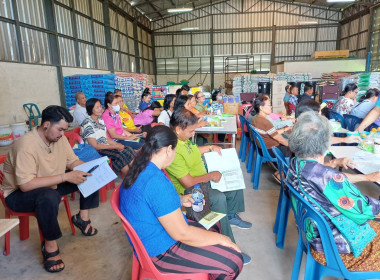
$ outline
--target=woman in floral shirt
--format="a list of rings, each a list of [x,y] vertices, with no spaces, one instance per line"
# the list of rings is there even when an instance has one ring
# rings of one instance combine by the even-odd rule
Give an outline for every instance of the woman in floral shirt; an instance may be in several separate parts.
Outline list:
[[[351,83],[346,85],[342,94],[343,94],[332,107],[332,111],[338,113],[343,116],[345,114],[350,114],[356,102],[356,96],[358,91],[358,87],[353,83]]]
[[[304,112],[297,120],[289,140],[289,147],[297,156],[291,160],[286,181],[319,211],[329,224],[339,253],[345,266],[350,270],[361,271],[380,271],[380,256],[379,252],[380,246],[380,200],[364,195],[347,179],[346,175],[335,169],[324,165],[324,156],[331,142],[332,129],[327,119],[314,112]],[[357,248],[355,244],[351,244],[339,230],[329,217],[337,218],[340,214],[358,225],[368,225],[373,234],[357,234],[363,237],[364,249],[356,258],[353,253]],[[324,266],[326,262],[320,237],[317,229],[314,223],[309,223],[307,237],[311,246],[311,253],[316,260]],[[322,210],[313,202],[318,203]]]

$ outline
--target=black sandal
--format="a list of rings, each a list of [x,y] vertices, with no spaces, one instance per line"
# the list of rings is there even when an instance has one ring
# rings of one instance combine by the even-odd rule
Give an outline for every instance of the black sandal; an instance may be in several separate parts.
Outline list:
[[[62,271],[65,267],[54,270],[51,270],[52,267],[56,265],[64,264],[62,260],[63,259],[55,260],[48,260],[49,258],[57,256],[60,252],[59,249],[55,251],[50,253],[46,251],[45,247],[45,243],[44,241],[41,245],[41,249],[43,257],[44,265],[45,270],[50,273],[54,273]]]
[[[76,215],[72,216],[72,218],[71,218],[74,225],[80,229],[83,235],[88,236],[93,236],[97,234],[98,231],[95,227],[94,230],[96,231],[92,232],[94,227],[90,226],[86,233],[85,231],[88,225],[91,224],[91,220],[86,221],[82,220],[79,213]]]

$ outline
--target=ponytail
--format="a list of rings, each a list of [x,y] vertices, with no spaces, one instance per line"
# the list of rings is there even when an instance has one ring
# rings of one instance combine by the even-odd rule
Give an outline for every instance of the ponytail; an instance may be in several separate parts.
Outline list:
[[[123,181],[124,188],[128,188],[132,186],[136,181],[141,172],[145,169],[151,159],[152,155],[153,155],[160,151],[163,147],[167,147],[171,145],[174,150],[177,144],[177,137],[175,133],[168,127],[159,125],[161,126],[154,126],[148,135],[139,155],[135,159],[129,171],[125,177]]]

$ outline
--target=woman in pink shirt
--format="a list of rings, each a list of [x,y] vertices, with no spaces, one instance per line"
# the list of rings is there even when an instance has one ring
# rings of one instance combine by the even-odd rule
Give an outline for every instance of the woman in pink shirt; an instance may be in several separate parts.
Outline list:
[[[117,100],[111,92],[107,92],[106,97],[105,95],[104,105],[106,109],[102,115],[102,119],[104,120],[106,126],[107,132],[107,136],[114,141],[123,144],[124,146],[128,146],[136,150],[140,149],[143,143],[142,139],[139,138],[143,136],[143,134],[132,134],[122,127],[121,121],[118,112],[120,111],[120,107]]]
[[[162,110],[160,103],[158,101],[154,101],[151,105],[139,113],[135,116],[134,121],[135,125],[141,125],[143,131],[149,131],[151,123],[156,119],[156,121]]]

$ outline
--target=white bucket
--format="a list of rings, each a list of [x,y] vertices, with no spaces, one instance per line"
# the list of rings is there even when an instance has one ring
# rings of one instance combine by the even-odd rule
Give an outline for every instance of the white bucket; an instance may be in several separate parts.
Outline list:
[[[15,140],[19,139],[19,138],[27,133],[28,129],[28,128],[25,123],[22,122],[20,123],[11,124],[11,127],[14,137]]]
[[[0,146],[6,146],[12,144],[14,140],[14,135],[13,137],[12,131],[9,125],[4,125],[0,126]]]

